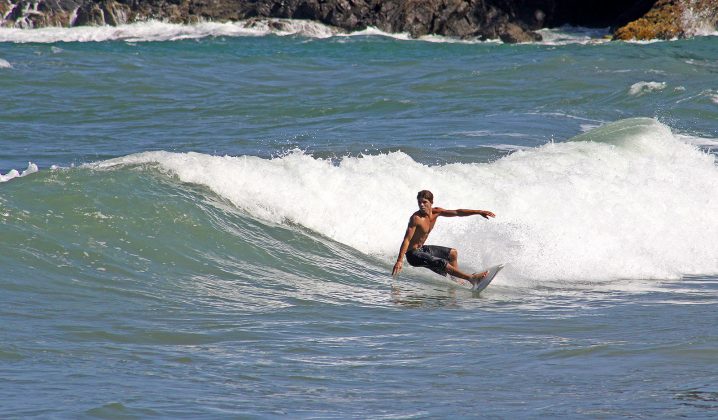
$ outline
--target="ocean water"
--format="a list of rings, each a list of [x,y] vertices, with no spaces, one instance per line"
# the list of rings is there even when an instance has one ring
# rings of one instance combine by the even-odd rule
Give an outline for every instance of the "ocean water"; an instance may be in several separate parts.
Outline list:
[[[687,40],[647,43],[605,42],[600,32],[566,28],[544,33],[546,42],[520,45],[387,35],[372,29],[350,36],[313,23],[292,22],[282,30],[237,24],[181,26],[152,23],[114,28],[0,30],[0,417],[135,418],[160,417],[245,418],[516,418],[715,417],[718,413],[718,171],[718,38],[713,33]],[[396,280],[390,272],[419,189],[431,189],[441,207],[488,209],[498,216],[490,221],[477,217],[441,219],[428,242],[457,248],[461,267],[469,271],[505,261],[508,266],[481,295],[436,282],[432,272],[407,266]]]

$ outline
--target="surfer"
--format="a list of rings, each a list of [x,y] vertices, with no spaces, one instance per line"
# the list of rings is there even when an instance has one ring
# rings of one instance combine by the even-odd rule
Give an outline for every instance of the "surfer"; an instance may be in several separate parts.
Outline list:
[[[425,267],[441,275],[449,274],[469,281],[473,284],[477,283],[488,274],[488,271],[471,274],[466,274],[458,269],[458,254],[456,249],[440,246],[424,245],[439,216],[449,217],[479,215],[487,219],[496,215],[492,212],[483,210],[472,210],[466,209],[448,210],[433,206],[433,194],[427,190],[421,190],[417,196],[419,210],[411,216],[408,225],[399,253],[398,259],[393,268],[392,275],[396,277],[402,269],[404,254],[410,265],[417,267]]]

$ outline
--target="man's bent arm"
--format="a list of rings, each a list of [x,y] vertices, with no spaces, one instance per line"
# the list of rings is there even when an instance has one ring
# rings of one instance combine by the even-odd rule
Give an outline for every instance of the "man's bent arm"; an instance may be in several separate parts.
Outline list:
[[[404,256],[408,249],[410,242],[410,240],[414,234],[416,228],[416,224],[414,222],[414,218],[412,217],[409,222],[404,238],[402,242],[397,260],[392,271],[392,276],[398,275],[402,268],[403,264],[403,260]]]

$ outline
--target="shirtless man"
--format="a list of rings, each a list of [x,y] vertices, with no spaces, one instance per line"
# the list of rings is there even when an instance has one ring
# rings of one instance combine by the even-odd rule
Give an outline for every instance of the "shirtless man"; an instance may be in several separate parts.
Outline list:
[[[392,275],[396,277],[402,269],[404,254],[410,265],[418,267],[426,267],[441,275],[449,274],[469,281],[473,284],[477,283],[489,273],[486,271],[469,275],[459,270],[458,265],[458,254],[456,249],[439,246],[424,245],[439,216],[449,217],[479,215],[487,219],[496,215],[492,212],[483,210],[471,210],[467,209],[449,210],[433,206],[433,194],[427,190],[421,190],[417,196],[419,210],[411,216],[399,253],[398,259],[393,268]]]

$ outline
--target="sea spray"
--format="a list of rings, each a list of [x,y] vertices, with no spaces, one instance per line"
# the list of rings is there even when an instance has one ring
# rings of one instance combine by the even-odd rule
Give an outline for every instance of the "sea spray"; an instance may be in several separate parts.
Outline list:
[[[378,256],[389,263],[395,257],[409,216],[415,209],[415,191],[430,188],[436,196],[435,205],[447,208],[476,208],[494,211],[498,217],[489,221],[476,217],[440,220],[428,243],[452,246],[460,250],[460,264],[472,269],[500,262],[510,262],[506,273],[517,281],[572,280],[598,281],[622,278],[676,278],[686,274],[710,274],[718,272],[718,226],[713,215],[718,214],[718,172],[713,157],[679,140],[668,127],[652,119],[632,119],[600,127],[565,143],[551,143],[535,149],[519,151],[494,162],[429,166],[417,162],[402,152],[344,158],[338,161],[317,159],[298,150],[273,160],[250,156],[213,156],[196,153],[147,152],[101,162],[91,166],[98,169],[124,165],[153,164],[186,183],[204,186],[254,217],[276,223],[296,223],[367,254]]]

